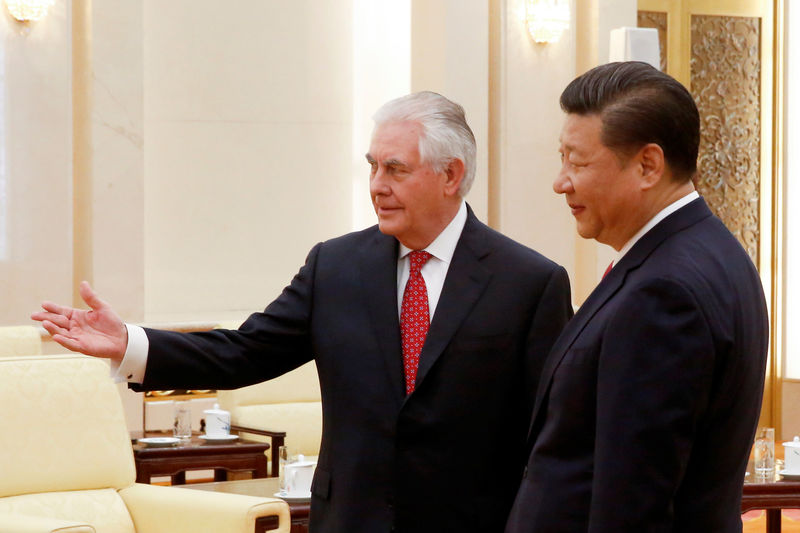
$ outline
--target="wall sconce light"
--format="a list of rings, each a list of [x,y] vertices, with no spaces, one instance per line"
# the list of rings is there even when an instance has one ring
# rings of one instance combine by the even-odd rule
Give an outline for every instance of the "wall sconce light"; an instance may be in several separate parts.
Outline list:
[[[40,20],[46,15],[50,7],[54,6],[55,0],[4,0],[9,11],[14,18],[23,22]]]
[[[549,43],[556,42],[564,31],[569,28],[570,19],[569,0],[526,0],[526,22],[529,33],[535,42],[540,43]]]

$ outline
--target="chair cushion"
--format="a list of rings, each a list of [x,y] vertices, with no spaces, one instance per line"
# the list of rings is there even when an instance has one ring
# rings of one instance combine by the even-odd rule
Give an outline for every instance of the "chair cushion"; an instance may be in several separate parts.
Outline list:
[[[239,407],[232,411],[232,423],[237,425],[286,432],[285,444],[289,449],[291,455],[301,453],[308,456],[318,455],[320,447],[322,422],[322,411],[320,402],[291,402],[293,403],[254,405]]]
[[[114,488],[113,489],[92,490],[57,492],[5,497],[0,499],[0,514],[19,514],[81,522],[92,525],[97,533],[135,533],[134,525],[122,499]]]
[[[230,391],[218,391],[218,397],[221,405],[224,409],[232,411],[236,406],[243,406],[265,404],[279,404],[295,402],[312,402],[321,400],[319,380],[315,364],[313,361],[274,379],[250,386]]]
[[[33,326],[9,326],[5,327],[0,327],[0,357],[5,357],[25,355],[40,355],[42,351],[41,337],[38,329]]]
[[[41,356],[0,359],[0,420],[3,426],[0,435],[0,497],[41,492],[126,487],[135,481],[135,470],[130,440],[117,387],[109,377],[108,364],[104,361],[84,356],[66,355],[62,356]]]

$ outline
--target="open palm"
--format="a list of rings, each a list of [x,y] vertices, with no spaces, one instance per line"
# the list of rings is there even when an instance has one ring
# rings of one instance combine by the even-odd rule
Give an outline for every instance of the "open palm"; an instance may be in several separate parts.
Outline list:
[[[90,308],[89,311],[63,306],[47,301],[42,303],[43,311],[34,312],[30,318],[41,322],[43,327],[51,334],[54,341],[71,350],[94,356],[121,360],[125,353],[127,345],[127,328],[120,318],[107,303],[101,300],[85,280],[80,285],[79,290],[82,298]]]

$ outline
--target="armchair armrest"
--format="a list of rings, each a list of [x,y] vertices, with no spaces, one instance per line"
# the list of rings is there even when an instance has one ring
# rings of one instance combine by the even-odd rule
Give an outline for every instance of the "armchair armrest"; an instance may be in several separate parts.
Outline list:
[[[271,465],[269,477],[278,477],[279,453],[279,449],[285,442],[286,432],[275,431],[231,424],[230,430],[242,433],[247,433],[269,437],[271,440],[270,445],[271,461]]]
[[[0,513],[0,531],[6,532],[23,533],[95,533],[96,530],[90,525],[78,522],[65,520],[54,518],[20,514],[10,514]]]
[[[288,505],[284,501],[277,498],[263,498],[248,496],[142,484],[135,484],[118,492],[126,504],[137,530],[149,533],[196,533],[200,531],[213,531],[217,533],[289,533],[291,524]]]

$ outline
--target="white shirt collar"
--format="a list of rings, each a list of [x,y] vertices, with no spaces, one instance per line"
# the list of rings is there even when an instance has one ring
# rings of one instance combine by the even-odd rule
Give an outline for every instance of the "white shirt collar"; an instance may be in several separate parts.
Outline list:
[[[625,245],[619,252],[613,263],[615,266],[623,257],[635,244],[643,236],[665,218],[682,207],[699,197],[698,191],[694,190],[672,203],[660,211],[645,224]]]
[[[448,264],[451,260],[467,219],[467,210],[465,201],[462,199],[458,212],[446,227],[436,238],[433,242],[424,249],[434,257]],[[399,256],[402,260],[412,250],[401,243],[400,245]]]

